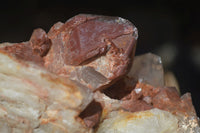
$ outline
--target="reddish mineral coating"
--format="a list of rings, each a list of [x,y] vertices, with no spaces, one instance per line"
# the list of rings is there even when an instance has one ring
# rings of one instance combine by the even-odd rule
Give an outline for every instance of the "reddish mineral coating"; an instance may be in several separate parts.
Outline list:
[[[154,98],[153,96],[153,105],[156,109],[157,108],[168,111],[174,114],[176,114],[180,113],[184,114],[188,116],[195,116],[196,113],[192,103],[192,101],[190,93],[187,93],[180,97],[176,89],[174,88],[165,88],[159,92]]]
[[[107,88],[102,90],[102,92],[108,96],[113,99],[118,99],[120,100],[127,95],[130,94],[133,89],[134,89],[136,82],[133,81],[135,80],[130,79],[125,75],[124,77],[120,79],[115,83],[111,86]],[[126,83],[127,82],[129,83]]]
[[[11,54],[17,58],[17,59],[26,61],[30,61],[40,65],[43,65],[44,63],[44,62],[41,56],[35,53],[32,48],[30,42],[23,42],[21,43],[13,44],[10,46],[6,46],[2,48],[0,48],[0,50],[6,51],[7,53]]]
[[[102,53],[106,52],[108,48],[112,43],[121,50],[128,55],[129,55],[133,48],[132,41],[134,38],[130,36],[133,31],[133,27],[131,23],[121,18],[113,17],[98,16],[84,15],[78,15],[68,20],[64,25],[60,22],[56,23],[50,30],[48,34],[48,36],[51,40],[53,44],[56,47],[60,47],[59,50],[64,50],[62,51],[57,51],[55,52],[59,53],[64,51],[63,56],[66,65],[79,65],[83,62],[90,58]]]
[[[132,112],[139,111],[147,110],[153,108],[158,108],[162,110],[165,110],[174,114],[182,113],[182,114],[190,116],[190,115],[195,116],[196,113],[194,108],[193,107],[191,97],[189,93],[187,93],[181,97],[180,98],[179,94],[175,88],[171,87],[157,88],[153,86],[143,83],[137,83],[135,88],[133,89],[131,93],[122,99],[123,103],[122,104],[122,108],[124,109]]]
[[[100,103],[93,101],[88,105],[88,106],[80,115],[80,116],[84,121],[88,128],[89,127],[94,127],[99,123],[101,115],[102,109],[102,105],[101,107]]]
[[[117,17],[110,17],[94,15],[86,15],[82,14],[74,17],[70,19],[64,24],[60,22],[56,23],[49,31],[48,36],[52,43],[51,49],[45,58],[45,67],[52,72],[60,75],[64,75],[68,76],[70,71],[74,69],[73,67],[69,68],[70,65],[75,66],[86,65],[93,68],[109,79],[114,79],[126,73],[129,62],[133,55],[134,51],[135,44],[137,39],[137,30],[132,24],[132,23],[124,19]],[[97,60],[102,56],[104,56],[107,55],[105,59]],[[107,63],[99,63],[102,61]],[[102,68],[107,68],[103,71]],[[108,75],[112,74],[112,76]]]
[[[124,101],[122,105],[122,108],[125,110],[127,110],[131,112],[135,112],[148,110],[154,108],[152,106],[147,104],[145,101],[139,100],[126,100],[128,101]]]
[[[6,46],[0,49],[1,50],[5,51],[10,54],[14,55],[17,59],[28,61],[31,61],[37,64],[42,65],[44,64],[43,58],[42,57],[47,54],[48,51],[50,47],[50,41],[47,37],[47,35],[45,31],[41,29],[35,29],[31,37],[29,42],[25,42],[13,44],[9,46]]]
[[[31,45],[34,52],[35,53],[36,53],[43,57],[44,56],[45,56],[50,48],[50,41],[47,36],[46,32],[42,29],[38,28],[40,29],[35,29],[33,32],[31,37],[30,40]]]
[[[123,101],[122,108],[129,111],[133,112],[140,111],[148,110],[153,108],[151,101],[152,97],[157,94],[160,90],[159,88],[154,88],[153,86],[146,84],[141,83],[137,83],[135,87],[129,95],[125,96],[122,100]],[[151,102],[145,102],[147,101],[143,100],[145,97],[149,97],[149,101]]]

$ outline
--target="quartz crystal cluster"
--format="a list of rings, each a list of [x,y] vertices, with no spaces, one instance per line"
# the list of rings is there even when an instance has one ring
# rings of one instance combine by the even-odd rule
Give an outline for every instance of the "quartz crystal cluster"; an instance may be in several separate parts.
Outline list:
[[[144,132],[153,133],[200,133],[200,128],[198,122],[198,118],[196,114],[195,110],[192,104],[191,94],[187,93],[181,96],[180,95],[175,87],[171,87],[165,86],[164,81],[164,76],[162,64],[160,57],[150,53],[142,55],[138,56],[137,55],[134,59],[131,69],[127,75],[123,78],[105,90],[103,90],[104,94],[99,92],[95,92],[95,99],[104,105],[104,109],[101,118],[101,123],[98,129],[98,133],[136,133],[146,133]]]
[[[0,44],[0,132],[3,133],[148,133],[200,133],[200,129],[198,123],[198,118],[194,109],[190,93],[187,93],[181,96],[174,86],[167,86],[164,82],[164,73],[160,56],[149,53],[134,57],[135,50],[138,37],[137,28],[128,20],[118,17],[112,17],[96,15],[81,14],[73,17],[64,23],[60,22],[54,24],[47,34],[42,28],[34,30],[30,40],[26,42],[16,43],[4,43]]]

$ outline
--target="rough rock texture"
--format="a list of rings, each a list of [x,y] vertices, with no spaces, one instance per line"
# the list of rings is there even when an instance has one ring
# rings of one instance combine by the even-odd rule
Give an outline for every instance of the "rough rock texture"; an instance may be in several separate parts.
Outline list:
[[[5,53],[9,53],[12,56],[17,58],[18,60],[27,61],[33,62],[41,66],[45,63],[44,62],[42,58],[37,54],[35,54],[32,47],[31,46],[30,42],[24,42],[20,43],[16,43],[12,44],[6,43],[6,46],[4,43],[3,46],[2,45],[1,50],[7,52]]]
[[[10,56],[0,51],[0,123],[4,123],[0,125],[0,132],[7,133],[20,133],[24,132],[31,133],[29,132],[41,133],[45,132],[52,133],[56,132],[59,133],[64,133],[69,132],[74,133],[79,132],[85,133],[90,131],[83,122],[78,116],[81,111],[92,101],[92,93],[89,89],[74,81],[68,79],[64,79],[48,72],[37,65],[30,63],[21,62]]]
[[[31,35],[30,41],[20,43],[16,43],[10,44],[12,43],[7,43],[1,44],[0,49],[8,53],[12,56],[16,57],[18,60],[34,62],[36,64],[41,65],[39,66],[44,65],[44,61],[42,57],[46,55],[49,50],[51,45],[50,40],[49,40],[45,31],[41,29],[35,29],[33,32],[32,37]]]
[[[97,133],[177,133],[178,126],[178,122],[177,118],[172,115],[171,113],[157,109],[153,109],[151,110],[138,112],[136,113],[132,113],[121,110],[117,111],[110,112],[107,116],[105,120],[100,125],[97,131]]]
[[[169,133],[200,133],[200,128],[198,124],[198,118],[193,107],[190,95],[186,94],[180,98],[176,98],[174,99],[170,96],[161,98],[166,102],[158,102],[161,104],[159,105],[152,103],[150,104],[151,99],[145,100],[147,99],[129,100],[123,100],[125,101],[111,99],[99,92],[95,94],[95,99],[102,104],[103,108],[101,119],[101,121],[97,130],[97,133],[126,133],[124,132],[131,133],[147,133],[145,132],[153,133],[158,133],[162,132]],[[172,89],[164,89],[166,90],[170,91]],[[177,91],[174,88],[173,91]],[[159,93],[156,97],[160,95]]]

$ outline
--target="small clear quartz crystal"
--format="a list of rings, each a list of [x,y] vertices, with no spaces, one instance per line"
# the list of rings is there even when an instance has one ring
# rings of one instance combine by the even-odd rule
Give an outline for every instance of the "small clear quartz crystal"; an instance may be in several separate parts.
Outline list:
[[[146,53],[148,54],[145,54],[138,56],[135,57],[133,62],[132,65],[131,69],[127,75],[128,77],[133,78],[142,82],[150,84],[157,87],[159,86],[160,87],[164,86],[164,73],[162,63],[161,57],[160,57],[156,55],[151,53]]]

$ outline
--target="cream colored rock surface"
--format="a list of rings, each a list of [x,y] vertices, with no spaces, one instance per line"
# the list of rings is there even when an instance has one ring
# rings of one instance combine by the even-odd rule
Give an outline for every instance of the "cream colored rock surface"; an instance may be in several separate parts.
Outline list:
[[[86,133],[91,132],[91,129],[88,129],[84,124],[82,120],[78,118],[79,113],[90,103],[92,99],[92,95],[91,90],[71,80],[61,78],[48,72],[42,68],[30,63],[26,62],[21,62],[6,54],[0,51],[0,133],[54,133]]]
[[[175,116],[168,112],[157,109],[153,109],[151,110],[138,112],[132,113],[124,111],[116,111],[110,112],[100,125],[98,129],[97,133],[177,133],[178,125],[178,120]]]

